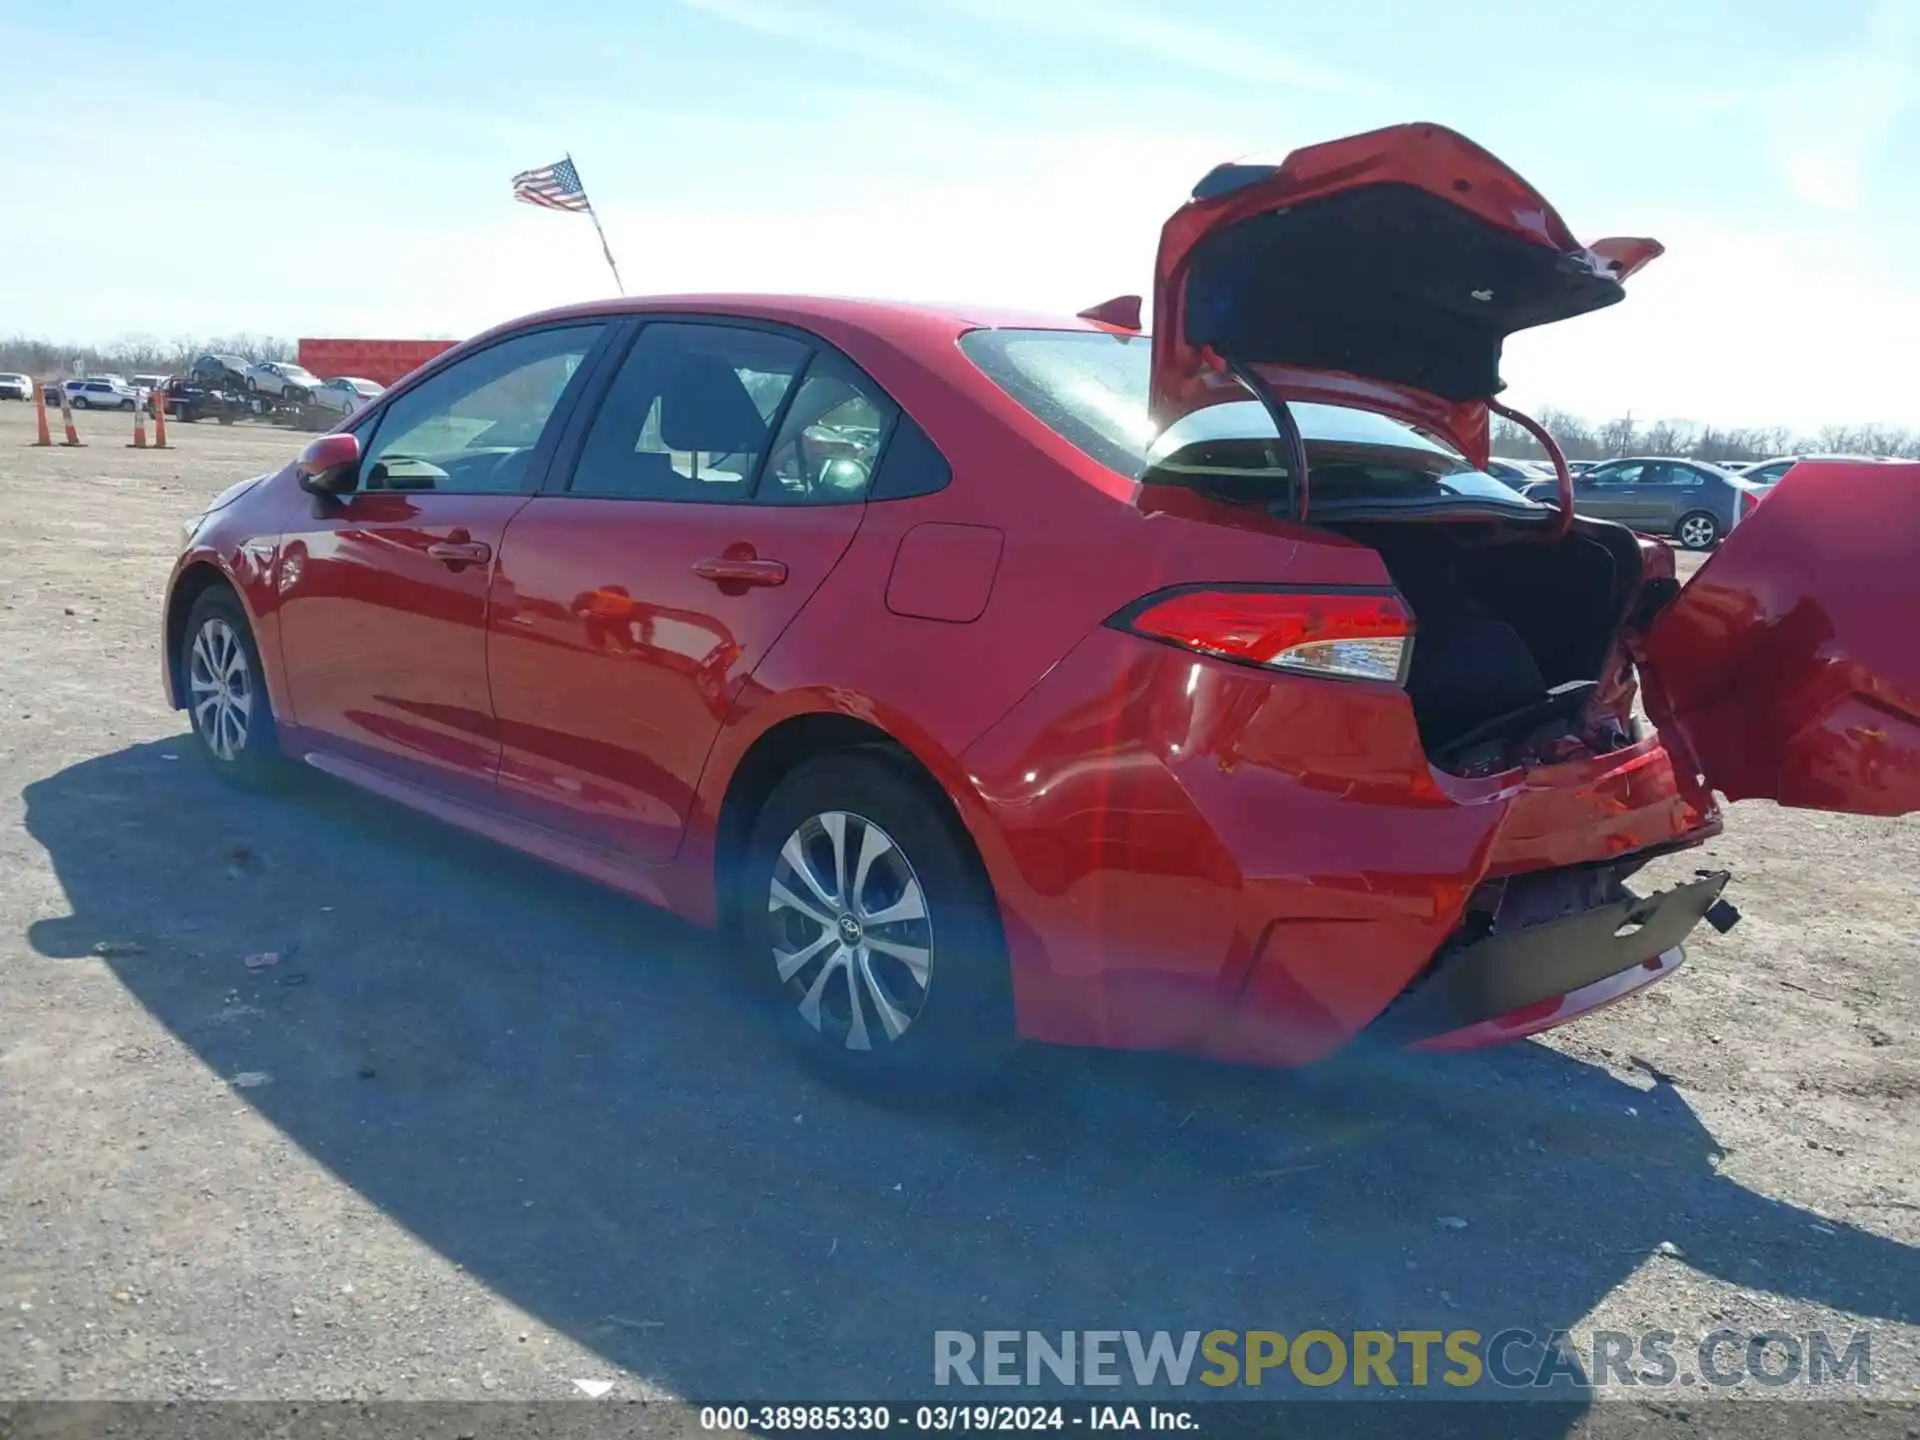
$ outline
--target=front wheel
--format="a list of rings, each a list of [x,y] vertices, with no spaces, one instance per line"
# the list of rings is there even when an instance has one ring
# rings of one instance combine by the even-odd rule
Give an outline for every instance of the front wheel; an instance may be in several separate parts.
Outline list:
[[[1016,1047],[1010,977],[996,901],[970,840],[925,779],[888,751],[875,750],[825,756],[798,767],[770,796],[755,823],[741,877],[738,924],[748,958],[787,1038],[808,1062],[834,1079],[881,1099],[938,1099],[979,1090],[997,1077]]]
[[[90,402],[83,396],[76,396],[70,401],[72,408],[82,410],[90,409]]]
[[[189,615],[178,663],[181,688],[202,754],[222,777],[250,788],[264,788],[278,782],[285,773],[259,655],[244,609],[233,592],[217,585],[198,596]]]
[[[130,412],[136,409],[137,402],[130,399],[121,402],[119,409]]]
[[[1685,515],[1675,527],[1675,534],[1683,547],[1692,551],[1704,551],[1712,548],[1719,538],[1720,528],[1717,518],[1711,512],[1697,511]]]

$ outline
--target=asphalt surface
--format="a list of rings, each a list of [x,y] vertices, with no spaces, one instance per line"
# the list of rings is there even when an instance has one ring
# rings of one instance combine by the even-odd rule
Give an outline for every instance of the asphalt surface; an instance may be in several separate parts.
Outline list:
[[[729,956],[676,921],[319,779],[269,799],[231,793],[206,773],[158,688],[158,608],[181,517],[234,478],[275,466],[300,438],[256,427],[174,426],[171,452],[125,450],[125,416],[83,420],[87,449],[32,450],[28,407],[0,403],[0,1133],[0,1399],[586,1399],[577,1380],[612,1382],[606,1398],[925,1398],[937,1329],[1431,1329],[1674,1330],[1682,1357],[1710,1330],[1871,1333],[1871,1396],[1920,1399],[1920,977],[1914,952],[1920,825],[1738,806],[1711,852],[1662,863],[1667,884],[1706,864],[1731,867],[1742,926],[1701,940],[1675,979],[1543,1042],[1467,1058],[1367,1058],[1291,1075],[1067,1051],[1033,1055],[1011,1101],[981,1110],[908,1114],[851,1101],[798,1071],[741,1003]]]

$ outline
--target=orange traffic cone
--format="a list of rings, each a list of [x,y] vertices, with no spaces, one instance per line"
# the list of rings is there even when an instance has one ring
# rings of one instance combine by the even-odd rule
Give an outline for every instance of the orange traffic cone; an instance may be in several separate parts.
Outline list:
[[[156,389],[152,394],[155,423],[155,434],[153,448],[170,448],[166,436],[166,403],[164,390]]]
[[[146,407],[144,403],[136,403],[134,410],[134,437],[126,448],[147,448],[146,417]]]
[[[60,392],[60,405],[65,433],[65,438],[62,443],[65,447],[77,447],[83,444],[77,432],[74,422],[69,398],[63,386]]]
[[[35,382],[35,393],[37,439],[32,443],[38,447],[48,447],[52,445],[49,420],[47,412],[45,386],[43,382]]]

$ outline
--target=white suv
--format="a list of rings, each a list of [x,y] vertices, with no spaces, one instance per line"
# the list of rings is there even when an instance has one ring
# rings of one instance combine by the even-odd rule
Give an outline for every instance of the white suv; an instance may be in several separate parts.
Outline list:
[[[99,408],[131,411],[137,408],[138,398],[134,390],[118,378],[91,377],[82,379],[68,380],[63,387],[71,406],[78,409]]]
[[[20,400],[30,400],[34,392],[32,379],[26,375],[8,372],[0,374],[0,398]]]

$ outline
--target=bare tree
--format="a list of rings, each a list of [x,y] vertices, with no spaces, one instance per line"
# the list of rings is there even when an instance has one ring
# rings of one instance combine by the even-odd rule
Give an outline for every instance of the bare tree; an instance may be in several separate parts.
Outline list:
[[[1625,416],[1604,422],[1599,428],[1597,436],[1602,454],[1607,457],[1620,457],[1635,453],[1638,432],[1630,412]]]
[[[1493,454],[1518,458],[1535,458],[1542,453],[1532,435],[1516,424],[1502,417],[1493,417],[1490,430],[1490,443]]]
[[[1647,453],[1664,456],[1677,455],[1683,447],[1682,432],[1672,422],[1662,420],[1649,426],[1640,442],[1639,448]]]

